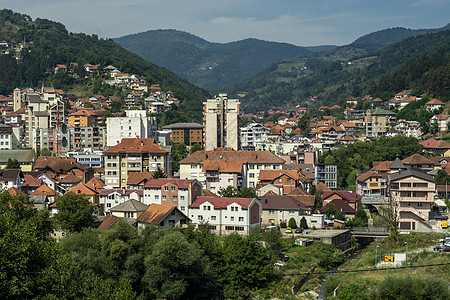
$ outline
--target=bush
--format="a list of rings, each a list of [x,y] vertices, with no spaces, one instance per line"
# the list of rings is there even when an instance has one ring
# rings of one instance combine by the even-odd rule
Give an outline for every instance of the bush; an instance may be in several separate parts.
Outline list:
[[[306,218],[303,216],[300,221],[300,227],[304,229],[308,229]]]
[[[288,222],[288,225],[289,227],[294,229],[297,228],[296,220],[294,218],[290,218]]]
[[[285,221],[281,221],[280,223],[280,227],[282,228],[286,228],[287,226],[286,222]]]
[[[312,228],[314,230],[316,230],[317,229],[315,225],[313,225]]]
[[[378,298],[383,299],[450,299],[450,293],[448,287],[444,282],[437,279],[426,279],[406,277],[388,277],[379,284],[378,289]]]

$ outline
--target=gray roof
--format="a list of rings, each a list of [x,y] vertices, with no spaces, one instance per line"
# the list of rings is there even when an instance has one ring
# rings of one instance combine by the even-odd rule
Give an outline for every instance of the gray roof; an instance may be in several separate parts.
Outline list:
[[[49,202],[48,197],[47,195],[30,195],[29,198],[29,202],[35,204],[43,204],[47,202]]]
[[[148,207],[149,206],[139,201],[132,199],[124,202],[116,206],[111,208],[110,211],[117,212],[134,212],[145,211]]]
[[[19,149],[15,150],[0,150],[0,164],[7,164],[9,158],[13,159],[17,159],[20,163],[33,162],[35,161],[35,153],[33,149]]]
[[[398,157],[396,157],[396,158],[389,167],[391,169],[406,169],[406,167]]]
[[[409,177],[411,176],[419,178],[424,180],[427,181],[435,183],[435,181],[433,177],[422,172],[417,169],[411,168],[413,169],[409,169],[401,171],[397,173],[391,174],[389,176],[389,181],[394,181]]]
[[[204,126],[200,124],[196,123],[175,123],[173,124],[168,125],[161,127],[164,129],[200,129],[204,128]]]
[[[28,94],[27,97],[29,102],[32,103],[36,103],[47,102],[43,100],[42,100],[40,96],[37,94]]]

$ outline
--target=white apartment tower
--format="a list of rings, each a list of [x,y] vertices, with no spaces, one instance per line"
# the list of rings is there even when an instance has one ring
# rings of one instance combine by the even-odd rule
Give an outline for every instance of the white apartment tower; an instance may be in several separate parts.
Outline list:
[[[205,139],[205,151],[213,150],[218,147],[229,147],[235,150],[239,150],[239,107],[240,103],[238,99],[228,99],[226,94],[220,94],[214,99],[209,99],[204,103],[204,117]]]

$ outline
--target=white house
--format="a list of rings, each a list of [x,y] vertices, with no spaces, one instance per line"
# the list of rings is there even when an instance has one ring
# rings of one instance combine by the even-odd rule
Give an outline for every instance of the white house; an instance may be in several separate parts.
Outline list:
[[[100,191],[99,202],[104,208],[105,214],[110,212],[110,209],[131,199],[136,200],[142,202],[143,191],[136,189],[119,189],[105,188]]]
[[[260,226],[260,218],[262,210],[262,205],[257,199],[245,198],[230,198],[208,197],[203,196],[198,198],[193,204],[189,206],[189,216],[193,224],[200,224],[207,223],[209,226],[212,233],[220,235],[228,235],[234,232],[244,235],[248,235],[252,229]]]
[[[162,178],[158,179],[152,179],[147,181],[144,186],[143,193],[143,203],[148,205],[153,204],[157,204],[171,206],[176,206],[179,210],[185,214],[188,214],[188,208],[190,204],[192,204],[197,197],[201,196],[203,191],[201,183],[196,180]]]

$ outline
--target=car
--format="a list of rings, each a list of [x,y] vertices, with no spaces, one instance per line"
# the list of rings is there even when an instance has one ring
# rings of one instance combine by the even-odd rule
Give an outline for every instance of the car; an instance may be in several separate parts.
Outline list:
[[[443,245],[443,247],[439,249],[439,252],[450,252],[450,245]]]
[[[273,231],[280,231],[279,227],[277,226],[268,226],[265,230],[266,232]]]
[[[432,249],[435,251],[440,251],[440,249],[444,247],[444,244],[440,244],[436,246]]]
[[[303,228],[299,227],[295,229],[295,233],[302,233],[303,232]]]
[[[292,229],[289,227],[287,228],[286,229],[285,233],[292,233]]]

